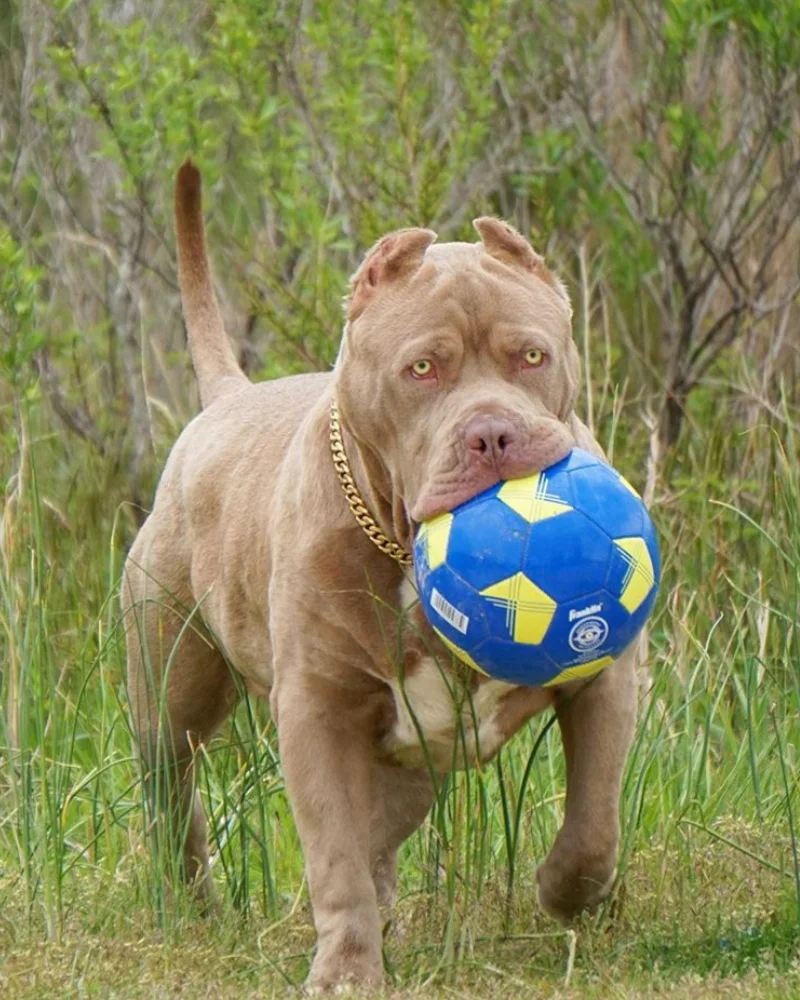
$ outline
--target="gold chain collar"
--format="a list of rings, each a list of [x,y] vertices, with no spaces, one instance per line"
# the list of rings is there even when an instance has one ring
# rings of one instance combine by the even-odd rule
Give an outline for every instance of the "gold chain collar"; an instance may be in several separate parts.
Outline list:
[[[333,462],[345,497],[356,520],[372,543],[382,552],[404,566],[412,565],[412,555],[396,542],[387,537],[382,531],[362,499],[352,475],[348,459],[344,447],[338,408],[335,399],[331,404],[330,411],[329,436]]]

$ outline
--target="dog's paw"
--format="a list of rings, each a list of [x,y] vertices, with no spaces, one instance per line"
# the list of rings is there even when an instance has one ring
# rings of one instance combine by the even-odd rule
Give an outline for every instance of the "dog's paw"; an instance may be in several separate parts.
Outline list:
[[[188,883],[188,890],[201,916],[207,919],[218,919],[222,917],[223,913],[222,901],[215,883],[210,873],[205,872]]]
[[[617,875],[616,865],[598,863],[598,859],[584,859],[577,857],[570,859],[549,858],[537,869],[537,901],[543,912],[562,923],[568,923],[582,912],[594,910],[610,893]]]
[[[332,996],[357,997],[374,996],[381,991],[383,983],[383,977],[376,979],[371,977],[363,979],[355,975],[349,975],[335,982],[325,977],[313,981],[310,976],[303,989],[304,994],[311,997]]]
[[[369,983],[365,984],[350,980],[330,987],[315,986],[307,984],[303,990],[304,995],[311,997],[350,997],[362,999],[367,996],[371,998],[382,994],[379,984]]]
[[[338,948],[328,954],[318,953],[313,962],[305,988],[310,995],[339,995],[360,994],[367,989],[372,996],[372,991],[379,990],[383,983],[383,971],[382,954],[372,955],[365,950],[351,948]]]

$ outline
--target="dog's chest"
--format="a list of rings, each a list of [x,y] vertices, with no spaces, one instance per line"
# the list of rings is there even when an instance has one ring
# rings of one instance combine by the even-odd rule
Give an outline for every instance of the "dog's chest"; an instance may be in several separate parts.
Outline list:
[[[391,681],[395,707],[395,720],[384,742],[384,748],[394,760],[407,766],[432,767],[438,771],[466,768],[491,758],[508,738],[501,725],[501,701],[513,687],[498,681],[486,681],[475,689],[450,672],[448,659],[445,655],[438,659],[432,656],[422,658],[409,676]]]

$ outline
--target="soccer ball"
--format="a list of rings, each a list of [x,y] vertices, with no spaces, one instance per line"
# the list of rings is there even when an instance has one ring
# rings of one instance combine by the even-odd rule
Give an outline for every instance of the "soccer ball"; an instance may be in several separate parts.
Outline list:
[[[414,542],[414,564],[420,602],[434,630],[458,658],[485,675],[519,685],[547,686],[595,674],[613,662],[640,632],[653,606],[660,576],[660,557],[654,528],[644,503],[627,481],[605,462],[576,447],[566,458],[536,475],[501,482],[461,505],[422,524]]]

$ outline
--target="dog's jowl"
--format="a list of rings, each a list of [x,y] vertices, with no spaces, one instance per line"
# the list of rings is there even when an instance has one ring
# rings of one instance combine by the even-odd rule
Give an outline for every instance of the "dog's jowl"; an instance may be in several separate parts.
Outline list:
[[[240,371],[226,337],[212,285],[201,216],[199,174],[188,161],[177,175],[176,214],[183,305],[203,410],[180,435],[161,478],[153,510],[130,551],[124,577],[131,710],[152,788],[171,788],[154,803],[184,836],[182,871],[203,901],[213,902],[204,815],[193,789],[193,753],[227,717],[243,687],[268,697],[277,728],[283,770],[304,853],[318,939],[310,984],[324,989],[347,980],[377,983],[382,977],[380,908],[393,903],[397,848],[424,820],[433,799],[431,768],[442,771],[488,759],[535,713],[554,705],[563,738],[568,780],[564,824],[537,874],[540,905],[553,916],[566,920],[606,896],[615,876],[621,774],[635,723],[634,653],[628,653],[590,683],[535,690],[501,684],[453,662],[409,597],[407,553],[418,523],[463,502],[499,480],[539,472],[577,445],[599,454],[599,448],[573,411],[579,380],[566,291],[523,237],[498,219],[476,219],[479,242],[437,244],[434,232],[415,228],[389,233],[372,248],[353,278],[339,358],[334,370],[252,385]],[[399,612],[406,628],[402,643],[395,642]],[[169,768],[172,781],[159,780],[159,768]]]

